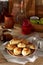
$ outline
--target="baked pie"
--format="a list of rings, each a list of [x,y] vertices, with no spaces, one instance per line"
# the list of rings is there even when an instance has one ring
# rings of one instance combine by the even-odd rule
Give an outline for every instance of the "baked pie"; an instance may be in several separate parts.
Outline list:
[[[29,42],[27,45],[27,47],[31,49],[35,49],[35,45]]]
[[[13,51],[14,55],[20,55],[21,54],[21,50],[23,49],[17,47],[16,48],[15,47]]]
[[[31,50],[28,48],[23,48],[22,53],[23,56],[27,56],[27,55],[31,54]]]
[[[10,40],[8,44],[5,46],[7,47],[5,47],[10,54],[10,55],[19,56],[17,55],[22,56],[20,55],[24,56],[27,56],[31,54],[35,51],[35,45],[32,43],[28,42],[28,43],[24,41],[26,40],[18,39],[13,39],[11,40]]]
[[[17,45],[12,45],[8,43],[6,46],[6,49],[9,50],[13,50],[16,46]]]
[[[11,44],[17,44],[22,40],[17,39],[13,39],[8,42]]]
[[[25,45],[27,44],[23,43],[20,42],[17,46],[20,48],[25,48],[27,46]]]

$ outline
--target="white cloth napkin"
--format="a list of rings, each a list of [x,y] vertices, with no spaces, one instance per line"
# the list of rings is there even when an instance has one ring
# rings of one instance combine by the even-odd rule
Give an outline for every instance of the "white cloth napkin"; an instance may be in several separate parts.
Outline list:
[[[4,51],[1,51],[3,55],[8,62],[11,62],[21,64],[26,64],[28,62],[34,62],[38,57],[34,55],[34,56],[27,58],[19,58],[11,56],[8,54],[3,50]]]
[[[29,60],[25,59],[16,59],[18,58],[14,59],[9,59],[8,61],[17,63],[22,64],[26,64],[28,62],[33,62],[38,58],[36,56],[32,56],[34,57],[27,59]]]

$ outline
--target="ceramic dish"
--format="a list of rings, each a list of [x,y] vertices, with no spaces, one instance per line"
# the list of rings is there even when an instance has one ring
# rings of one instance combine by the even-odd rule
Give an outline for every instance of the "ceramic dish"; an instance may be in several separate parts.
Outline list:
[[[23,58],[29,57],[35,54],[35,53],[38,48],[36,43],[38,43],[34,41],[34,37],[32,41],[31,38],[29,38],[25,40],[29,41],[29,39],[31,43],[34,44],[35,48],[35,49],[33,53],[28,55],[29,56],[18,55],[19,56],[12,55],[9,51],[5,49],[6,45],[7,44],[9,43],[7,42],[6,41],[3,45],[5,53],[6,51],[10,56],[14,57]]]
[[[39,56],[41,57],[43,56],[43,46],[42,45],[43,45],[43,41],[40,41],[39,38],[35,37],[35,36],[31,36],[31,37],[26,38],[26,40],[31,42],[34,43],[35,46],[36,46],[36,49],[34,53],[28,56],[23,57],[23,56],[21,57],[21,56],[18,56],[18,57],[17,56],[13,56],[9,54],[5,49],[5,46],[8,42],[8,41],[4,43],[0,46],[0,50],[3,55],[8,62],[19,63],[19,64],[26,64],[27,62],[34,62]],[[41,45],[40,48],[37,47],[39,46],[39,41]],[[20,38],[20,37],[19,37]],[[25,37],[24,37],[25,38]],[[41,48],[41,49],[40,49]],[[42,51],[41,51],[42,50]]]
[[[37,46],[35,44],[35,50],[32,50],[34,51],[30,54],[26,56],[20,55],[15,55],[10,51],[9,50],[5,50],[10,56],[18,58],[26,58],[30,57],[34,55],[37,49]]]

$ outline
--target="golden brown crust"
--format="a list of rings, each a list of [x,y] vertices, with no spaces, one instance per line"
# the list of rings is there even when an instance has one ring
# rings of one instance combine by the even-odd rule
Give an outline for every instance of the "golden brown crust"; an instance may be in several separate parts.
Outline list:
[[[20,48],[25,48],[27,46],[25,45],[27,44],[23,43],[20,42],[17,46]]]
[[[21,50],[23,49],[16,47],[13,51],[14,55],[20,55],[21,54]]]
[[[31,54],[31,50],[28,48],[23,48],[22,53],[23,56],[27,56],[27,55]]]
[[[18,39],[17,38],[10,40],[8,44],[6,46],[7,50],[9,50],[9,52],[11,55],[15,55],[16,56],[21,55],[26,56],[32,54],[35,50],[35,45],[31,43],[26,41],[27,40],[22,39]],[[13,52],[12,53],[12,51],[13,51]]]
[[[11,44],[17,44],[21,41],[18,39],[13,39],[8,42]]]
[[[13,45],[7,44],[6,47],[6,49],[11,50],[13,50],[16,46],[17,45]]]
[[[27,47],[31,49],[35,49],[35,45],[31,44],[27,44]]]

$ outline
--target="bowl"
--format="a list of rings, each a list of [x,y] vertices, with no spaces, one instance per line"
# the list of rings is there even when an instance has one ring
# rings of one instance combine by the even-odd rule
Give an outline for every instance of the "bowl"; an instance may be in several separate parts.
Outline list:
[[[40,21],[39,17],[35,16],[31,16],[33,17],[30,17],[30,21],[34,29],[34,31],[39,32],[43,32],[43,25],[38,23],[40,23]],[[31,22],[31,20],[32,20],[32,21]]]
[[[34,31],[39,32],[43,32],[43,25],[37,24],[33,24],[31,23],[34,28]]]
[[[26,41],[32,43],[35,47],[35,49],[33,53],[29,55],[25,56],[21,55],[15,56],[17,55],[13,55],[6,49],[6,45],[10,42],[9,41],[4,43],[4,45],[3,43],[4,49],[10,56],[20,58],[25,58],[30,57],[35,54],[36,50],[38,49],[36,40],[34,40],[34,37],[30,37],[30,38],[25,39]],[[20,37],[17,38],[22,39]],[[33,38],[33,39],[32,40],[32,38]],[[35,39],[36,39],[36,38],[35,37]],[[24,39],[23,38],[23,40],[24,40]]]

